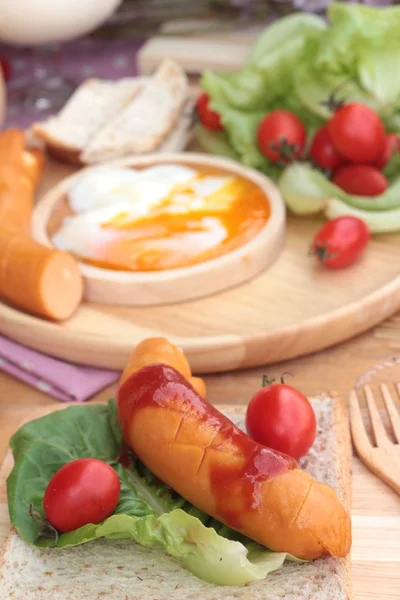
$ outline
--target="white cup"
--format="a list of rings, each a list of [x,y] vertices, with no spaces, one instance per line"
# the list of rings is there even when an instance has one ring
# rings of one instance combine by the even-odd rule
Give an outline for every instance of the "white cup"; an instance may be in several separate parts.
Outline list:
[[[80,37],[94,30],[104,22],[116,9],[122,0],[0,0],[0,41],[15,45],[33,46],[61,42]]]

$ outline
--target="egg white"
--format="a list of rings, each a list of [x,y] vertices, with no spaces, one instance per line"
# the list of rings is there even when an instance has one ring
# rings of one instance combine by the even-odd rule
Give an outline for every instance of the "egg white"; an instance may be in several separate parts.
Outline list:
[[[76,213],[88,212],[103,206],[111,206],[122,200],[132,203],[136,208],[137,214],[141,216],[168,195],[176,185],[187,183],[196,175],[196,171],[188,167],[176,165],[159,165],[143,170],[137,170],[125,168],[109,167],[99,167],[94,169],[89,173],[83,174],[71,188],[68,195],[70,207]]]
[[[182,165],[164,164],[141,170],[113,167],[98,167],[82,175],[69,191],[68,200],[71,208],[75,214],[64,219],[59,229],[53,237],[53,242],[58,248],[88,259],[96,259],[101,253],[101,249],[111,243],[135,237],[134,230],[123,230],[109,225],[118,217],[134,223],[139,218],[149,216],[154,208],[179,185],[183,187],[182,191],[174,195],[174,200],[168,208],[168,212],[177,213],[186,213],[206,206],[206,201],[210,196],[218,198],[218,193],[232,178],[228,176],[206,176],[198,179],[196,170]],[[208,248],[210,237],[206,242],[206,236],[199,236],[197,243],[203,249]],[[218,239],[223,237],[222,231],[214,224],[215,231],[211,238]],[[158,242],[149,240],[148,244],[152,245]]]
[[[122,200],[126,200],[133,202],[138,198],[137,179],[136,171],[128,169],[109,167],[99,167],[94,169],[89,173],[84,173],[70,189],[68,195],[69,204],[72,210],[76,213],[88,212],[99,207],[111,205]]]

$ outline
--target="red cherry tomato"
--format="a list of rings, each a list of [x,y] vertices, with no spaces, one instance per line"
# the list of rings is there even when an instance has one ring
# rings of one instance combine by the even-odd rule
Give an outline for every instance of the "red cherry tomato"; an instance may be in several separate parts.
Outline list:
[[[62,532],[72,531],[89,523],[97,524],[101,522],[113,513],[118,502],[120,494],[120,480],[115,470],[106,462],[91,458],[83,458],[68,463],[59,469],[51,479],[46,489],[43,502],[44,511],[49,522],[58,530]]]
[[[246,428],[249,435],[257,442],[298,459],[309,451],[314,441],[316,434],[316,419],[314,411],[308,399],[300,392],[294,388],[283,383],[272,383],[258,391],[251,400],[248,406],[246,416]]]
[[[343,157],[352,162],[365,164],[374,163],[383,152],[385,140],[385,131],[381,120],[374,110],[364,104],[358,103],[350,103],[340,107],[333,115],[328,124],[329,132],[333,143],[336,149]]]
[[[11,61],[5,58],[0,58],[0,67],[3,74],[4,81],[7,82],[11,79],[12,75],[12,66]]]
[[[209,96],[203,92],[198,98],[196,104],[196,108],[202,125],[208,129],[215,131],[222,130],[224,129],[223,124],[222,126],[220,115],[209,107]]]
[[[327,125],[325,125],[318,130],[313,138],[310,150],[310,156],[316,165],[317,165],[323,169],[331,170],[335,170],[345,162],[342,156],[338,153],[333,144],[331,139]]]
[[[268,113],[262,120],[259,125],[257,135],[259,148],[262,153],[273,162],[290,162],[300,156],[303,152],[306,140],[306,130],[303,124],[297,116],[289,111],[285,110],[275,110]]]
[[[345,165],[339,168],[334,174],[331,181],[347,193],[362,196],[368,196],[373,197],[381,194],[388,188],[388,182],[385,176],[376,167],[369,165],[356,165]]]
[[[383,169],[386,165],[391,159],[394,153],[398,148],[399,141],[397,135],[393,134],[386,134],[384,148],[382,153],[374,165],[377,169]]]
[[[337,269],[346,267],[358,260],[364,251],[370,239],[370,234],[367,225],[360,219],[350,216],[333,219],[325,223],[316,235],[311,246],[311,250],[326,267],[333,269]]]

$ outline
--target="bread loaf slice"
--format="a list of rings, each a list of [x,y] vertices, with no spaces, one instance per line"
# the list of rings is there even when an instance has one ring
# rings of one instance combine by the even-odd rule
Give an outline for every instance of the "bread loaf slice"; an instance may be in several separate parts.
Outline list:
[[[0,600],[283,600],[351,600],[351,592],[348,559],[322,558],[313,562],[300,564],[287,561],[282,568],[268,575],[266,579],[241,588],[214,585],[198,579],[161,551],[140,546],[129,541],[98,540],[79,547],[63,550],[41,550],[28,545],[12,531],[3,549],[3,554],[0,558]],[[351,450],[347,416],[344,404],[337,399],[326,396],[312,400],[318,420],[318,434],[313,448],[301,462],[301,466],[307,470],[316,478],[333,486],[346,506],[350,508]],[[229,407],[224,413],[238,425],[244,427],[244,409],[240,407]]]
[[[79,154],[87,145],[94,135],[116,115],[132,100],[142,87],[146,80],[142,78],[126,78],[116,81],[109,81],[94,79],[90,79],[83,83],[74,93],[60,112],[55,116],[42,123],[34,123],[31,129],[32,133],[57,153]]]
[[[131,103],[93,137],[81,154],[82,163],[93,164],[126,156],[146,153],[156,150],[161,143],[173,129],[179,120],[181,111],[188,96],[188,80],[182,68],[176,63],[170,60],[165,60],[154,75],[134,98]]]

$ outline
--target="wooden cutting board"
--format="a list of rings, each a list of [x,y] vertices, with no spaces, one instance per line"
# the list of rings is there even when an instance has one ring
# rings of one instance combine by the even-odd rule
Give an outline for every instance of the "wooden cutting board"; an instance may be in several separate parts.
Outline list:
[[[122,369],[134,345],[145,337],[164,336],[183,349],[194,371],[199,373],[226,371],[278,362],[313,352],[341,342],[376,325],[400,309],[400,279],[398,262],[393,258],[399,254],[400,234],[384,235],[373,238],[362,261],[346,269],[334,271],[321,268],[308,253],[309,243],[322,222],[314,218],[289,217],[283,251],[272,267],[255,279],[243,285],[209,297],[167,306],[131,308],[84,303],[70,320],[62,324],[53,323],[31,316],[0,302],[0,333],[37,350],[73,362],[108,368]],[[39,198],[59,181],[75,171],[71,167],[49,160]]]
[[[358,459],[353,457],[352,510],[353,538],[352,555],[352,576],[354,600],[399,600],[400,596],[400,497],[381,481],[368,471]],[[10,528],[8,513],[5,481],[12,467],[13,461],[9,451],[0,469],[0,547],[6,537]],[[29,418],[35,418],[61,408],[59,405],[37,409]]]
[[[238,26],[231,29],[224,29],[221,23],[216,21],[214,31],[193,33],[189,35],[179,35],[174,23],[165,23],[161,31],[166,35],[154,36],[144,43],[138,52],[136,58],[139,75],[149,75],[155,70],[162,60],[167,56],[180,64],[189,75],[199,75],[205,69],[232,71],[241,69],[254,42],[265,29],[265,24],[257,25]],[[193,29],[188,22],[187,26],[188,32]]]
[[[179,63],[186,72],[190,75],[198,74],[207,68],[218,70],[232,71],[242,68],[252,43],[247,42],[241,44],[234,40],[224,40],[172,37],[168,38],[156,37],[146,42],[137,54],[137,63],[139,75],[150,75],[166,56]]]

